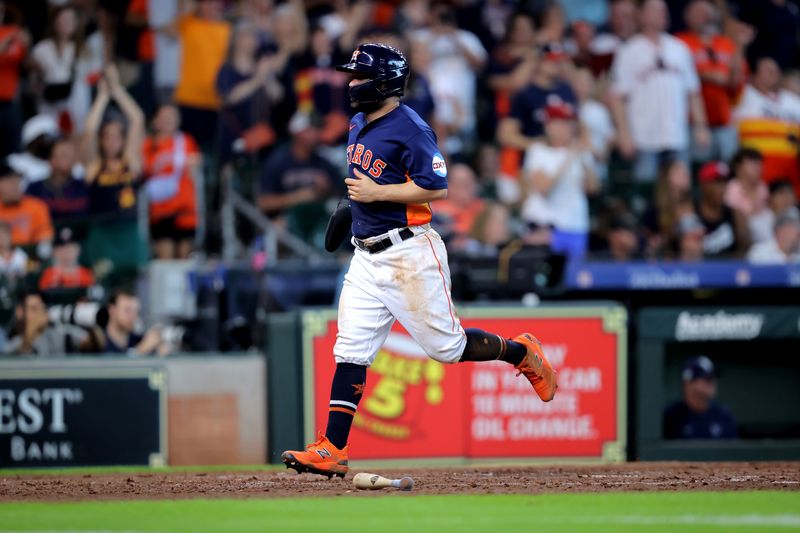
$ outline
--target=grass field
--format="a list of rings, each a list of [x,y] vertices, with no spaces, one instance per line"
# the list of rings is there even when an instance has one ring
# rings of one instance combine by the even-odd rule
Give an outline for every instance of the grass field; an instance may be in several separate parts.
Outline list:
[[[379,497],[356,497],[346,494],[332,498],[143,501],[62,503],[0,503],[0,532],[151,532],[176,533],[294,531],[342,532],[423,531],[449,532],[486,531],[610,531],[744,531],[800,531],[800,492],[755,491],[751,492],[686,492],[517,495],[419,496],[394,493]]]

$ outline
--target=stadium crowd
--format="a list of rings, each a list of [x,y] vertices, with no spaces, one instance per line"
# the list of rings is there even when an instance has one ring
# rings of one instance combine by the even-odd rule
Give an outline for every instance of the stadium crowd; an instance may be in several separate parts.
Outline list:
[[[329,211],[343,192],[349,114],[347,76],[336,71],[359,42],[379,40],[406,53],[413,69],[404,101],[433,125],[449,166],[450,196],[433,207],[435,224],[453,252],[488,257],[512,245],[547,247],[573,261],[650,259],[692,261],[730,257],[762,264],[800,263],[800,8],[795,0],[450,0],[367,1],[363,0],[53,0],[0,2],[0,302],[12,352],[33,349],[27,330],[38,303],[71,302],[90,296],[94,287],[123,287],[149,259],[185,259],[195,252],[219,254],[222,175],[234,175],[243,195],[279,226],[320,247]],[[159,349],[154,335],[129,342],[113,328],[102,340],[90,339],[93,351],[115,351],[108,341],[150,353]],[[196,236],[201,220],[208,229],[203,240]]]

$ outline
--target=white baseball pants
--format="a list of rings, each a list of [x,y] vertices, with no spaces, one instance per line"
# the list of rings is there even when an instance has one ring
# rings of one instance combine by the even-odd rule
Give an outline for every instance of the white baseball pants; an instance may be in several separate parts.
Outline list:
[[[351,363],[370,366],[385,341],[394,322],[398,320],[429,357],[443,363],[455,363],[460,359],[466,344],[466,336],[452,304],[450,274],[445,246],[438,233],[427,225],[411,228],[417,235],[401,242],[395,229],[390,234],[395,245],[379,253],[371,254],[357,248],[345,278],[339,302],[338,319],[338,332],[334,353],[337,363]],[[373,238],[382,239],[386,235]]]

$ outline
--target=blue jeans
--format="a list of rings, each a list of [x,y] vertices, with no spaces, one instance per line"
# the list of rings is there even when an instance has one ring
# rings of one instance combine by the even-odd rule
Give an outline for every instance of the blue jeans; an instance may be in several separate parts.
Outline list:
[[[690,162],[689,152],[687,148],[679,150],[674,150],[652,151],[638,150],[636,156],[633,172],[635,181],[641,183],[654,183],[658,177],[661,167],[676,160],[682,160],[689,168]]]
[[[585,256],[588,245],[588,233],[568,232],[553,228],[550,247],[552,252],[559,253],[566,255],[568,262],[581,260]]]
[[[711,143],[707,146],[702,148],[693,145],[692,150],[692,159],[696,162],[704,162],[712,160],[720,160],[729,163],[738,149],[739,143],[737,127],[731,125],[716,127],[711,129]]]

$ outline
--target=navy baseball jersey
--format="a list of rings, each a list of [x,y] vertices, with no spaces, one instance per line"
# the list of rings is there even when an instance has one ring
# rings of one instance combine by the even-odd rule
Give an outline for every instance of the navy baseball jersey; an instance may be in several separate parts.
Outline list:
[[[664,413],[663,430],[665,439],[729,439],[738,437],[735,420],[728,409],[713,401],[705,413],[698,413],[691,411],[684,401],[678,401],[667,408]]]
[[[402,104],[397,108],[368,124],[363,113],[358,113],[351,121],[347,148],[348,172],[350,177],[358,180],[355,169],[369,176],[378,184],[400,184],[412,181],[419,187],[430,190],[447,189],[447,173],[445,161],[437,146],[435,135],[430,127],[408,106]],[[361,203],[351,200],[352,232],[356,238],[363,239],[386,233],[392,229],[425,224],[431,222],[431,210],[429,204],[412,205],[390,202]]]

